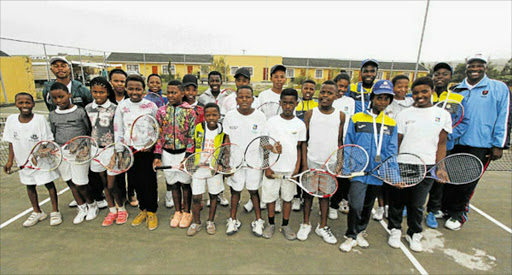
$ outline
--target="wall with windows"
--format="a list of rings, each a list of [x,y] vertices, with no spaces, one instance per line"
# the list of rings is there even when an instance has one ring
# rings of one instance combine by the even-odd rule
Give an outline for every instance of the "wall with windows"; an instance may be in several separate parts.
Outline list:
[[[122,69],[129,73],[138,73],[145,76],[155,73],[162,75],[163,74],[169,74],[168,67],[168,62],[164,63],[146,63],[145,67],[143,63],[126,63],[122,64]],[[201,67],[208,67],[212,64],[171,64],[171,74],[177,75],[181,78],[186,74],[190,73],[192,74],[196,74],[201,71]],[[201,77],[206,76],[208,72],[201,72]]]
[[[276,56],[261,56],[239,55],[214,55],[214,61],[221,57],[224,58],[226,65],[227,65],[226,72],[229,81],[234,81],[234,75],[237,69],[241,67],[246,67],[251,73],[251,82],[270,81],[270,68],[274,65],[278,64],[282,64],[282,57]]]

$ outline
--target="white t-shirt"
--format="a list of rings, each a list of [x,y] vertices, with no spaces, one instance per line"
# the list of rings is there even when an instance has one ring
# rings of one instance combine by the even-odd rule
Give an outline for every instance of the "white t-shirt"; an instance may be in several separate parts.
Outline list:
[[[148,114],[155,117],[158,110],[158,107],[152,102],[146,99],[142,99],[141,101],[137,102],[133,102],[129,99],[124,99],[126,100],[121,101],[116,109],[116,112],[114,118],[114,126],[115,142],[123,142],[128,143],[130,140],[130,130],[133,123],[137,117]]]
[[[267,125],[268,134],[282,145],[282,152],[277,162],[272,167],[273,171],[281,173],[292,173],[296,167],[297,159],[297,145],[299,141],[306,141],[306,127],[303,121],[296,117],[290,120],[286,120],[279,115],[273,117],[268,120]],[[271,163],[276,160],[271,159]]]
[[[353,98],[346,96],[336,99],[333,103],[333,107],[341,111],[345,114],[345,121],[343,133],[343,141],[345,138],[348,127],[349,122],[351,118],[355,111],[355,102]]]
[[[236,95],[236,93],[233,93],[225,98],[222,103],[223,104],[219,104],[220,112],[221,112],[221,116],[225,116],[228,112],[237,108]],[[253,102],[251,105],[252,108],[257,109],[259,106],[259,100],[258,98],[253,96]]]
[[[218,133],[218,129],[213,130],[209,130],[207,126],[205,126],[204,146],[203,151],[209,153],[213,153],[215,150],[215,144],[214,142],[216,137]],[[202,155],[201,156],[201,160],[199,161],[203,162],[205,161],[204,157],[206,156]]]
[[[278,94],[272,91],[272,89],[268,89],[261,92],[258,97],[259,99],[259,105],[263,105],[264,103],[271,102],[275,102],[279,103],[280,101],[280,94]]]
[[[444,109],[433,106],[432,107],[424,108],[411,107],[399,113],[396,118],[397,125],[399,134],[403,134],[403,139],[399,151],[401,153],[411,153],[417,155],[428,165],[434,165],[436,162],[436,155],[440,132],[444,130],[448,133],[452,133],[452,124],[450,114]]]
[[[398,114],[402,111],[412,106],[414,102],[414,100],[410,97],[406,97],[404,98],[406,99],[402,100],[393,99],[392,103],[385,109],[385,115],[386,115],[394,119],[395,119]]]
[[[341,122],[340,119],[340,112],[337,108],[330,114],[323,114],[317,107],[312,110],[312,116],[309,125],[309,137],[307,150],[307,159],[318,164],[324,164],[327,160],[331,153],[337,149],[338,145],[339,127]]]

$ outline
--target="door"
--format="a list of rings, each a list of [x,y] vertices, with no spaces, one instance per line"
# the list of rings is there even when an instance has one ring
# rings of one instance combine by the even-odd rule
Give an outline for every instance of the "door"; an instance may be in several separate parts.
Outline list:
[[[156,66],[152,66],[152,73],[154,74],[158,74],[158,67]]]
[[[266,68],[263,68],[263,80],[268,80],[268,68],[264,67]]]
[[[187,66],[187,74],[192,74],[193,70],[193,66]]]

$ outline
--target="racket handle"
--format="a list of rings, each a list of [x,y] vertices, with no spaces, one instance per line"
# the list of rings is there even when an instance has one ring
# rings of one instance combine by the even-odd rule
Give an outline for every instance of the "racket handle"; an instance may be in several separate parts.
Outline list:
[[[273,179],[286,179],[286,176],[281,174],[275,174],[275,172],[272,176]]]
[[[363,172],[354,172],[353,174],[352,172],[348,178],[351,178],[361,176],[365,176],[365,173]]]
[[[153,169],[157,170],[172,169],[175,167],[173,166],[157,166]]]

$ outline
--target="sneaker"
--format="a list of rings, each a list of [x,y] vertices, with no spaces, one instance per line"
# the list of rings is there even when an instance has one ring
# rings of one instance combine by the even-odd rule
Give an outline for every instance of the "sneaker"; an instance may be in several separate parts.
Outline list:
[[[336,220],[338,218],[337,209],[329,207],[328,218],[332,220]]]
[[[202,224],[192,223],[188,228],[187,232],[186,233],[187,236],[193,236],[197,234],[202,228]]]
[[[147,213],[145,209],[144,211],[140,211],[139,213],[134,219],[131,224],[133,226],[138,226],[143,223],[146,219],[147,217]]]
[[[68,205],[70,207],[77,207],[77,203],[76,200],[72,200]]]
[[[339,211],[343,213],[344,214],[348,214],[349,210],[349,204],[347,200],[343,199],[342,200],[339,205],[340,207],[339,206]]]
[[[260,237],[262,236],[264,227],[265,221],[261,219],[257,219],[259,220],[254,221],[251,223],[252,227],[252,231],[255,236]]]
[[[410,249],[416,252],[422,252],[422,245],[420,241],[422,237],[423,236],[419,233],[414,233],[412,237],[407,234],[406,234],[405,238],[408,243],[409,241],[410,247]]]
[[[50,217],[50,224],[51,226],[55,226],[61,224],[62,222],[62,214],[59,212],[51,212]]]
[[[97,201],[96,202],[99,209],[103,209],[108,207],[108,204],[106,200],[104,198],[103,200]]]
[[[262,236],[264,237],[262,238],[270,239],[273,235],[275,232],[275,224],[269,224],[264,228]]]
[[[459,221],[453,218],[451,218],[447,220],[444,226],[449,229],[455,231],[460,230],[460,229],[462,225]]]
[[[282,209],[282,200],[279,198],[278,198],[275,203],[275,213],[281,213]]]
[[[364,232],[360,232],[357,236],[356,239],[357,245],[363,248],[365,248],[369,247],[369,245],[368,241],[364,238],[368,235]]]
[[[215,224],[213,221],[206,221],[206,232],[210,235],[214,235],[216,233],[216,229]]]
[[[299,231],[297,233],[297,239],[301,240],[299,241],[303,241],[307,240],[308,237],[312,227],[310,224],[304,224],[302,223],[301,222]]]
[[[384,207],[378,207],[373,216],[373,219],[379,221],[381,221],[384,215],[385,210]]]
[[[147,211],[147,215],[146,224],[149,230],[151,231],[155,230],[158,226],[158,219],[156,213]]]
[[[294,198],[292,201],[292,205],[291,209],[294,211],[300,211],[301,209],[301,199],[299,198]]]
[[[118,211],[117,215],[116,224],[120,225],[126,223],[128,218],[128,216],[129,216],[127,211]]]
[[[297,236],[293,230],[287,225],[288,226],[281,226],[280,232],[283,233],[283,234],[287,240],[293,240],[297,239]]]
[[[173,193],[166,193],[165,198],[165,206],[168,208],[172,208],[174,205],[172,194]]]
[[[184,212],[179,224],[179,227],[182,228],[187,228],[191,225],[193,216],[192,213],[190,213]]]
[[[229,202],[227,198],[225,198],[224,192],[220,192],[222,193],[219,193],[217,198],[220,203],[221,206],[228,206],[229,204]]]
[[[402,232],[401,231],[400,229],[392,228],[394,229],[391,229],[389,238],[388,239],[388,245],[394,248],[399,248],[401,241],[400,242]]]
[[[207,202],[207,207],[211,207],[210,206],[211,202],[210,204],[210,199],[208,199]]]
[[[248,212],[251,212],[253,209],[253,205],[252,200],[250,200],[244,205],[244,209]]]
[[[73,221],[74,224],[78,224],[82,223],[85,219],[87,215],[88,211],[87,210],[87,205],[85,204],[81,205],[79,205],[77,206],[78,210],[78,212]]]
[[[389,205],[385,205],[384,210],[384,216],[387,220],[388,216],[388,215],[389,213],[388,214],[389,210]]]
[[[357,241],[351,238],[349,238],[345,237],[346,241],[341,244],[339,248],[341,251],[346,252],[350,252],[352,248],[356,246],[357,245]]]
[[[178,227],[183,216],[183,213],[181,212],[176,211],[170,221],[170,227],[174,228]]]
[[[140,204],[139,203],[137,199],[136,196],[130,196],[129,199],[129,203],[132,207],[136,207]]]
[[[434,229],[438,228],[438,223],[434,213],[433,212],[429,212],[426,218],[426,224],[429,228],[433,228]]]
[[[88,209],[86,219],[86,221],[90,221],[95,219],[98,215],[99,211],[98,205],[97,205],[96,201],[92,204],[88,204]]]
[[[439,210],[435,212],[434,211],[435,218],[442,218],[446,215],[440,210]]]
[[[102,226],[106,227],[112,225],[117,218],[118,214],[116,213],[109,212],[102,223]]]
[[[39,212],[41,213],[33,212],[31,214],[23,224],[24,227],[29,227],[34,225],[38,222],[43,220],[47,218],[47,213],[46,215],[43,211]]]
[[[241,226],[241,222],[238,220],[234,220],[231,218],[230,217],[227,221],[227,226],[226,224],[227,229],[226,234],[228,235],[232,235],[236,233]]]
[[[402,212],[403,217],[406,217],[407,215],[407,210],[404,206],[403,214]]]
[[[324,241],[330,244],[336,244],[337,240],[335,236],[332,233],[328,225],[323,228],[320,228],[320,225],[318,224],[315,230],[315,232],[318,236],[322,237]]]

